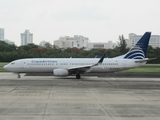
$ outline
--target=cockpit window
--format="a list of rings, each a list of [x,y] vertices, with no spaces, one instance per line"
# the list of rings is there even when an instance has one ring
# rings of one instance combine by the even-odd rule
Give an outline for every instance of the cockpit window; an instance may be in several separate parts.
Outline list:
[[[11,65],[14,65],[16,63],[12,62]]]

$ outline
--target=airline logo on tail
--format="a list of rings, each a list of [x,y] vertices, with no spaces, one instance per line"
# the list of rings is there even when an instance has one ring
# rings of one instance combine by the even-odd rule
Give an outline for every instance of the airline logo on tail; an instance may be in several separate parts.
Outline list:
[[[127,59],[144,59],[146,55],[147,50],[150,37],[151,33],[152,32],[146,32],[136,44],[126,53],[124,58]]]
[[[133,48],[129,50],[129,51],[124,58],[129,59],[144,59],[145,57],[145,55],[142,49],[143,48],[141,48],[138,46],[134,46]]]

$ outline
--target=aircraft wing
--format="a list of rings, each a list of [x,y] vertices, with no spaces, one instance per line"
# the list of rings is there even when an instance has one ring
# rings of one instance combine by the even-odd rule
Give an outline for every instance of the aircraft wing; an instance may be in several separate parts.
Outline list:
[[[94,64],[95,65],[90,65],[78,66],[68,68],[69,71],[80,70],[84,69],[88,69],[96,65]]]
[[[100,64],[102,64],[103,60],[104,60],[105,54],[104,54],[97,63],[90,65],[77,66],[68,68],[69,71],[74,71],[78,70],[85,71],[85,70],[90,68],[94,66],[96,66]]]

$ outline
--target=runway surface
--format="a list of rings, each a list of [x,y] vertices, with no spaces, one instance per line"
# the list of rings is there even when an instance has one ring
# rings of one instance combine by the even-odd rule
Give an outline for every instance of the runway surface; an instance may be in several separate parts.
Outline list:
[[[47,77],[47,76],[42,77],[34,76],[35,77],[24,76],[23,75],[21,79],[17,79],[17,76],[11,73],[0,73],[0,120],[83,120],[135,120],[160,120],[160,78],[127,78],[99,77],[89,77],[85,76],[78,80],[73,76],[64,78],[60,78],[52,76]]]

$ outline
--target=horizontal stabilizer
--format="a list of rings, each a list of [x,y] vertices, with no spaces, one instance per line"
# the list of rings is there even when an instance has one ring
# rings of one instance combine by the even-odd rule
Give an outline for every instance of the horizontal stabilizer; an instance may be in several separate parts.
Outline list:
[[[148,58],[141,60],[137,60],[135,61],[136,63],[141,62],[145,62],[157,59],[158,58]]]

